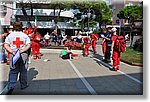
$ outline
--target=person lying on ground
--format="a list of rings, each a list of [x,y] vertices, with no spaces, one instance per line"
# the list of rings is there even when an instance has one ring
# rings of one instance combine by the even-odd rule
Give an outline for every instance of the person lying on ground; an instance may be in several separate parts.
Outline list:
[[[71,59],[69,60],[74,59],[76,60],[79,59],[79,55],[77,54],[75,54],[71,52],[71,47],[69,50],[68,47],[64,47],[64,48],[61,52],[59,56],[60,57],[63,59]]]

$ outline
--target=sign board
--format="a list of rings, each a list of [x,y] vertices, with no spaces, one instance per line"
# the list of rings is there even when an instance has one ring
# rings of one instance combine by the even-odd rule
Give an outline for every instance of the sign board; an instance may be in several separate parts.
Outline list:
[[[119,26],[120,21],[118,20],[116,20],[116,24],[118,24]]]

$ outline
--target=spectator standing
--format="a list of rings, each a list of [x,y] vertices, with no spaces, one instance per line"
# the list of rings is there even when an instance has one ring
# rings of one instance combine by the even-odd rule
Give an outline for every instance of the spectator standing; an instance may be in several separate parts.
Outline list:
[[[21,85],[21,89],[24,89],[28,87],[27,80],[27,72],[28,64],[27,66],[28,59],[28,55],[27,51],[30,47],[30,39],[27,35],[22,32],[22,23],[20,22],[14,22],[13,27],[14,31],[9,34],[6,38],[4,44],[4,46],[6,49],[11,55],[10,60],[10,67],[8,83],[7,87],[8,91],[6,94],[12,94],[12,92],[15,87],[17,82],[18,75],[19,73],[19,80]],[[16,62],[15,64],[13,60],[12,59],[15,55],[16,57],[16,52],[18,52],[19,50],[20,55],[19,59]]]
[[[64,45],[67,40],[67,35],[65,33],[62,35],[62,39],[63,45]]]
[[[79,44],[80,43],[82,42],[82,34],[81,36],[82,32],[80,30],[77,35],[76,40]]]
[[[53,38],[52,42],[54,42],[55,46],[58,42],[57,43],[58,39],[58,35],[56,31],[57,30],[54,30],[51,35],[53,36]]]

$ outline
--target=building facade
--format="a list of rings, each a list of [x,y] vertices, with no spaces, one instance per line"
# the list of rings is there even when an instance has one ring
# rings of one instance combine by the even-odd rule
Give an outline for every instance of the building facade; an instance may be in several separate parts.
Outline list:
[[[112,25],[119,25],[123,24],[123,26],[126,22],[127,23],[129,22],[126,20],[121,20],[123,21],[119,20],[119,17],[118,19],[117,15],[121,9],[122,9],[127,6],[140,5],[142,5],[143,0],[109,0],[109,5],[112,10],[113,13],[112,16],[113,14],[112,19]]]
[[[2,17],[1,15],[1,25],[5,27],[6,28],[8,28],[12,23],[13,22],[17,20],[23,22],[24,27],[28,27],[28,22],[30,22],[32,26],[32,28],[35,24],[35,20],[36,20],[36,24],[38,29],[40,29],[39,31],[43,30],[42,31],[41,33],[46,34],[47,31],[51,31],[50,32],[56,28],[56,26],[59,31],[62,30],[66,30],[67,32],[65,33],[71,34],[73,33],[74,35],[74,30],[78,30],[82,28],[78,27],[77,28],[74,24],[73,19],[74,19],[74,15],[72,11],[65,11],[57,9],[55,11],[49,6],[51,2],[50,0],[40,0],[42,1],[34,0],[24,0],[21,2],[17,0],[2,0],[1,3],[2,4],[1,6],[5,8],[5,15],[4,13]],[[2,10],[0,11],[3,13],[4,10]],[[32,2],[29,2],[30,1]]]

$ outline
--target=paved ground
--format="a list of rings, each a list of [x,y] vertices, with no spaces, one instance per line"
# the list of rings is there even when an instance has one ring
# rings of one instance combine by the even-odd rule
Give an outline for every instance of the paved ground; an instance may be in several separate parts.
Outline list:
[[[44,55],[41,60],[35,60],[37,61],[32,60],[32,62],[29,66],[28,73],[28,77],[29,87],[24,90],[20,90],[20,86],[18,82],[13,94],[50,94],[61,94],[65,95],[80,94],[87,94],[85,95],[96,94],[105,95],[105,94],[109,95],[114,94],[136,94],[140,95],[143,94],[143,77],[142,69],[144,68],[132,66],[122,63],[121,64],[121,69],[118,71],[113,71],[109,70],[108,65],[104,65],[101,61],[102,57],[101,49],[101,45],[97,47],[98,51],[98,54],[93,55],[91,52],[91,56],[87,57],[80,56],[79,60],[63,60],[57,56],[59,56],[59,54],[54,52],[60,52],[58,51],[54,51],[50,54],[48,50],[42,50]],[[6,65],[2,64],[1,71],[3,75],[1,75],[1,80],[3,85],[0,86],[3,88],[5,84],[6,86],[8,75],[9,67]],[[50,61],[46,62],[42,61],[45,59],[50,59]],[[76,51],[77,53],[81,53],[80,51]]]

